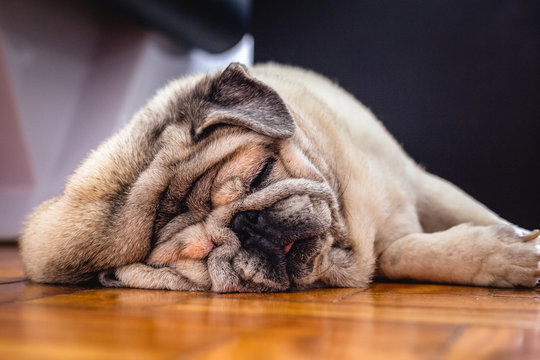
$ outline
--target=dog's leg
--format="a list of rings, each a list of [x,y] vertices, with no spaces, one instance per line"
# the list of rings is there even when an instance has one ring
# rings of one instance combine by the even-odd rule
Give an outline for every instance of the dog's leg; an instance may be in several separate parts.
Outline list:
[[[477,225],[484,225],[507,224],[509,223],[498,216],[485,206],[468,195],[463,191],[449,182],[431,174],[422,172],[415,183],[417,196],[417,210],[421,225],[425,232],[433,232],[445,230],[457,225],[464,223],[471,223]]]
[[[201,284],[197,284],[173,269],[169,267],[162,267],[158,268],[142,263],[135,263],[107,271],[105,271],[99,274],[99,280],[102,285],[108,287],[127,287],[153,289],[157,289],[199,291],[209,290],[208,286]]]
[[[415,233],[407,235],[391,243],[379,256],[379,274],[392,279],[411,279],[424,281],[467,284],[471,285],[505,287],[523,286],[534,287],[540,274],[538,266],[540,259],[540,231],[528,232],[521,231],[510,225],[503,224],[486,226],[478,226],[470,224],[462,224],[445,231],[430,233]]]

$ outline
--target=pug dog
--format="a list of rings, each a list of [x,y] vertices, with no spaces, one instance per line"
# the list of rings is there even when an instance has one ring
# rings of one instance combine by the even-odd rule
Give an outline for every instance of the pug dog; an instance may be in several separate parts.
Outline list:
[[[42,203],[28,220],[19,243],[27,277],[36,282],[73,284],[97,279],[103,286],[219,292],[257,292],[298,290],[320,287],[366,287],[374,277],[498,287],[534,287],[539,277],[539,230],[529,231],[510,224],[452,184],[423,170],[409,158],[374,115],[351,95],[327,79],[307,70],[270,63],[249,68],[235,62],[219,73],[177,79],[160,91],[124,128],[92,152],[69,179],[62,195]]]

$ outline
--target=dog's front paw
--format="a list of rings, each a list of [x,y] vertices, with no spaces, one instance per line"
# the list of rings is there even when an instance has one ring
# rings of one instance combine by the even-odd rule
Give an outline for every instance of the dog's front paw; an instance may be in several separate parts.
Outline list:
[[[537,283],[540,277],[539,263],[540,261],[540,230],[535,230],[530,232],[525,230],[507,225],[489,226],[489,229],[493,240],[499,242],[499,245],[481,259],[481,270],[475,274],[472,282],[477,285],[483,285],[499,287],[515,287],[519,286],[530,287],[534,287]]]

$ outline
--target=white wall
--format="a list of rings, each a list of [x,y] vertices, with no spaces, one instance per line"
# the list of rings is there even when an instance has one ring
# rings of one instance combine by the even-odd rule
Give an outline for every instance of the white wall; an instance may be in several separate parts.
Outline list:
[[[215,55],[196,49],[174,47],[158,35],[130,24],[114,25],[101,21],[99,16],[79,5],[60,2],[53,7],[47,2],[36,0],[0,2],[0,239],[13,239],[19,234],[24,220],[34,207],[45,199],[60,194],[66,179],[88,152],[125,123],[157,90],[173,78],[192,73],[219,69],[236,60],[249,65],[253,60],[253,38],[247,34],[235,47],[224,53]]]

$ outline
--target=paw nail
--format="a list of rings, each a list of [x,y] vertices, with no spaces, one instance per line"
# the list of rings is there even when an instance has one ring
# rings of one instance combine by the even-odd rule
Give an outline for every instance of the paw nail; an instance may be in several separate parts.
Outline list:
[[[522,241],[527,242],[535,239],[540,236],[540,230],[536,229],[526,235],[521,236]]]

